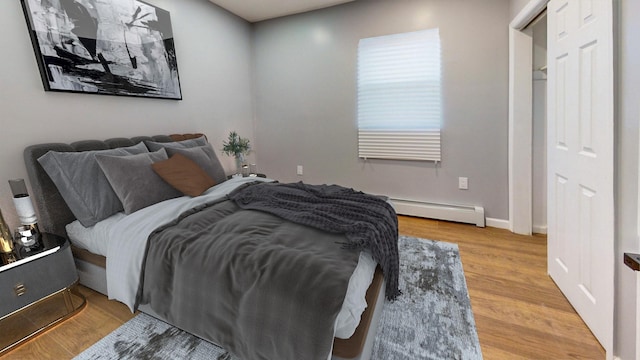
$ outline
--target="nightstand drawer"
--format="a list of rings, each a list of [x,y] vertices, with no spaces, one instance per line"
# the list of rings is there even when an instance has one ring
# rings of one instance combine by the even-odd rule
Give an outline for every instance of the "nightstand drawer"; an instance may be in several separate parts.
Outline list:
[[[78,278],[68,240],[66,241],[58,251],[33,261],[25,263],[5,271],[0,272],[0,319],[5,316],[55,292],[71,286]]]

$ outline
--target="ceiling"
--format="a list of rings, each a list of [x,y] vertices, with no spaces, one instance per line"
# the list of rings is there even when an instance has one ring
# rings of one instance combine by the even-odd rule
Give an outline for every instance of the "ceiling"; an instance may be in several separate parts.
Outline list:
[[[305,12],[332,6],[353,1],[355,0],[209,0],[213,3],[241,17],[250,22],[255,22],[268,19],[289,15]]]

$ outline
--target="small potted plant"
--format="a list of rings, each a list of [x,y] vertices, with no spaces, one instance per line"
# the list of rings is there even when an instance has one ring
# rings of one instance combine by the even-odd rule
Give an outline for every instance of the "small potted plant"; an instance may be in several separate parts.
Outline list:
[[[236,163],[236,174],[242,174],[242,166],[244,162],[244,157],[250,150],[249,139],[240,137],[236,131],[231,131],[227,141],[223,141],[223,146],[222,150],[224,154],[235,157]]]

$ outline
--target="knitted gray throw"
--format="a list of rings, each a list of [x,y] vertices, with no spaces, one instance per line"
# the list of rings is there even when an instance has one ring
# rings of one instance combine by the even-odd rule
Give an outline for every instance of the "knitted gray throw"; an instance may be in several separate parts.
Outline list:
[[[328,232],[345,234],[348,240],[344,245],[347,249],[368,250],[381,267],[387,283],[386,298],[393,301],[401,293],[398,286],[399,265],[398,244],[398,225],[396,213],[390,204],[382,198],[336,185],[310,185],[299,182],[290,184],[270,183],[254,183],[238,188],[228,195],[240,208],[267,212],[293,222],[323,230]]]

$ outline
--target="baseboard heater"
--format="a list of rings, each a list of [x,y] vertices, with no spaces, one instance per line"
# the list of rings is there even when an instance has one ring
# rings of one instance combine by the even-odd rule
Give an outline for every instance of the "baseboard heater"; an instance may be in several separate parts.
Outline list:
[[[397,214],[458,222],[474,224],[479,227],[485,227],[485,221],[484,208],[480,206],[473,206],[457,205],[434,203],[402,199],[390,198],[393,204]]]

